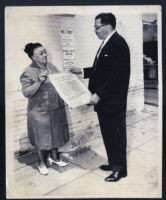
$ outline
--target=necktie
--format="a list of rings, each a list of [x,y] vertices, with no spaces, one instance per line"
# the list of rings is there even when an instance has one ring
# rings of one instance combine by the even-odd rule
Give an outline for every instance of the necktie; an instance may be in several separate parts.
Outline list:
[[[98,50],[94,61],[94,65],[92,66],[94,66],[94,70],[96,70],[96,66],[97,60],[101,51],[101,49],[102,49],[104,45],[104,41],[103,41],[100,46]]]
[[[103,48],[104,44],[104,41],[103,41],[100,46],[97,53],[96,58],[98,58],[102,48]]]

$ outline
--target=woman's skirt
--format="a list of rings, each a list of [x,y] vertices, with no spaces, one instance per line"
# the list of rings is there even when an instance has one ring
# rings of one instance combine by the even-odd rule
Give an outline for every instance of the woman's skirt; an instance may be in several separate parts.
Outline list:
[[[59,107],[58,109],[49,111],[39,111],[33,110],[28,112],[28,122],[27,120],[28,126],[28,136],[31,143],[33,145],[37,146],[39,149],[44,150],[50,150],[56,148],[61,147],[67,143],[69,139],[69,133],[68,124],[65,107]]]

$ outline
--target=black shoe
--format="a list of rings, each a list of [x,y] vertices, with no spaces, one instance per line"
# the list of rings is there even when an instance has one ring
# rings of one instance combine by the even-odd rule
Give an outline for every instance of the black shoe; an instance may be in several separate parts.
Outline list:
[[[120,180],[122,178],[126,177],[127,175],[127,171],[119,172],[115,172],[115,171],[107,177],[105,179],[106,182],[116,182]]]
[[[109,165],[102,165],[101,164],[100,169],[106,171],[110,171],[111,170],[111,166]]]

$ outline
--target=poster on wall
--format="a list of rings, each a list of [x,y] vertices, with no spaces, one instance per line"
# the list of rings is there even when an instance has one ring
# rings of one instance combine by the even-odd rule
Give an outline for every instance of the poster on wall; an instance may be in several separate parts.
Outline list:
[[[64,69],[68,70],[68,67],[73,66],[75,66],[75,48],[74,41],[75,43],[74,38],[74,30],[70,27],[61,27],[61,37],[62,45],[63,61]]]

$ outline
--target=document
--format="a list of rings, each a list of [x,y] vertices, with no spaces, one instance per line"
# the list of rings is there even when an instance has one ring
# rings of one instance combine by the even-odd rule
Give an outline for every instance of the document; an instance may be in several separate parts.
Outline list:
[[[50,80],[61,97],[71,108],[75,108],[86,104],[89,103],[91,97],[91,93],[90,92],[84,84],[78,79],[76,75],[68,73],[64,72],[66,73],[60,73],[52,74],[48,76]]]

